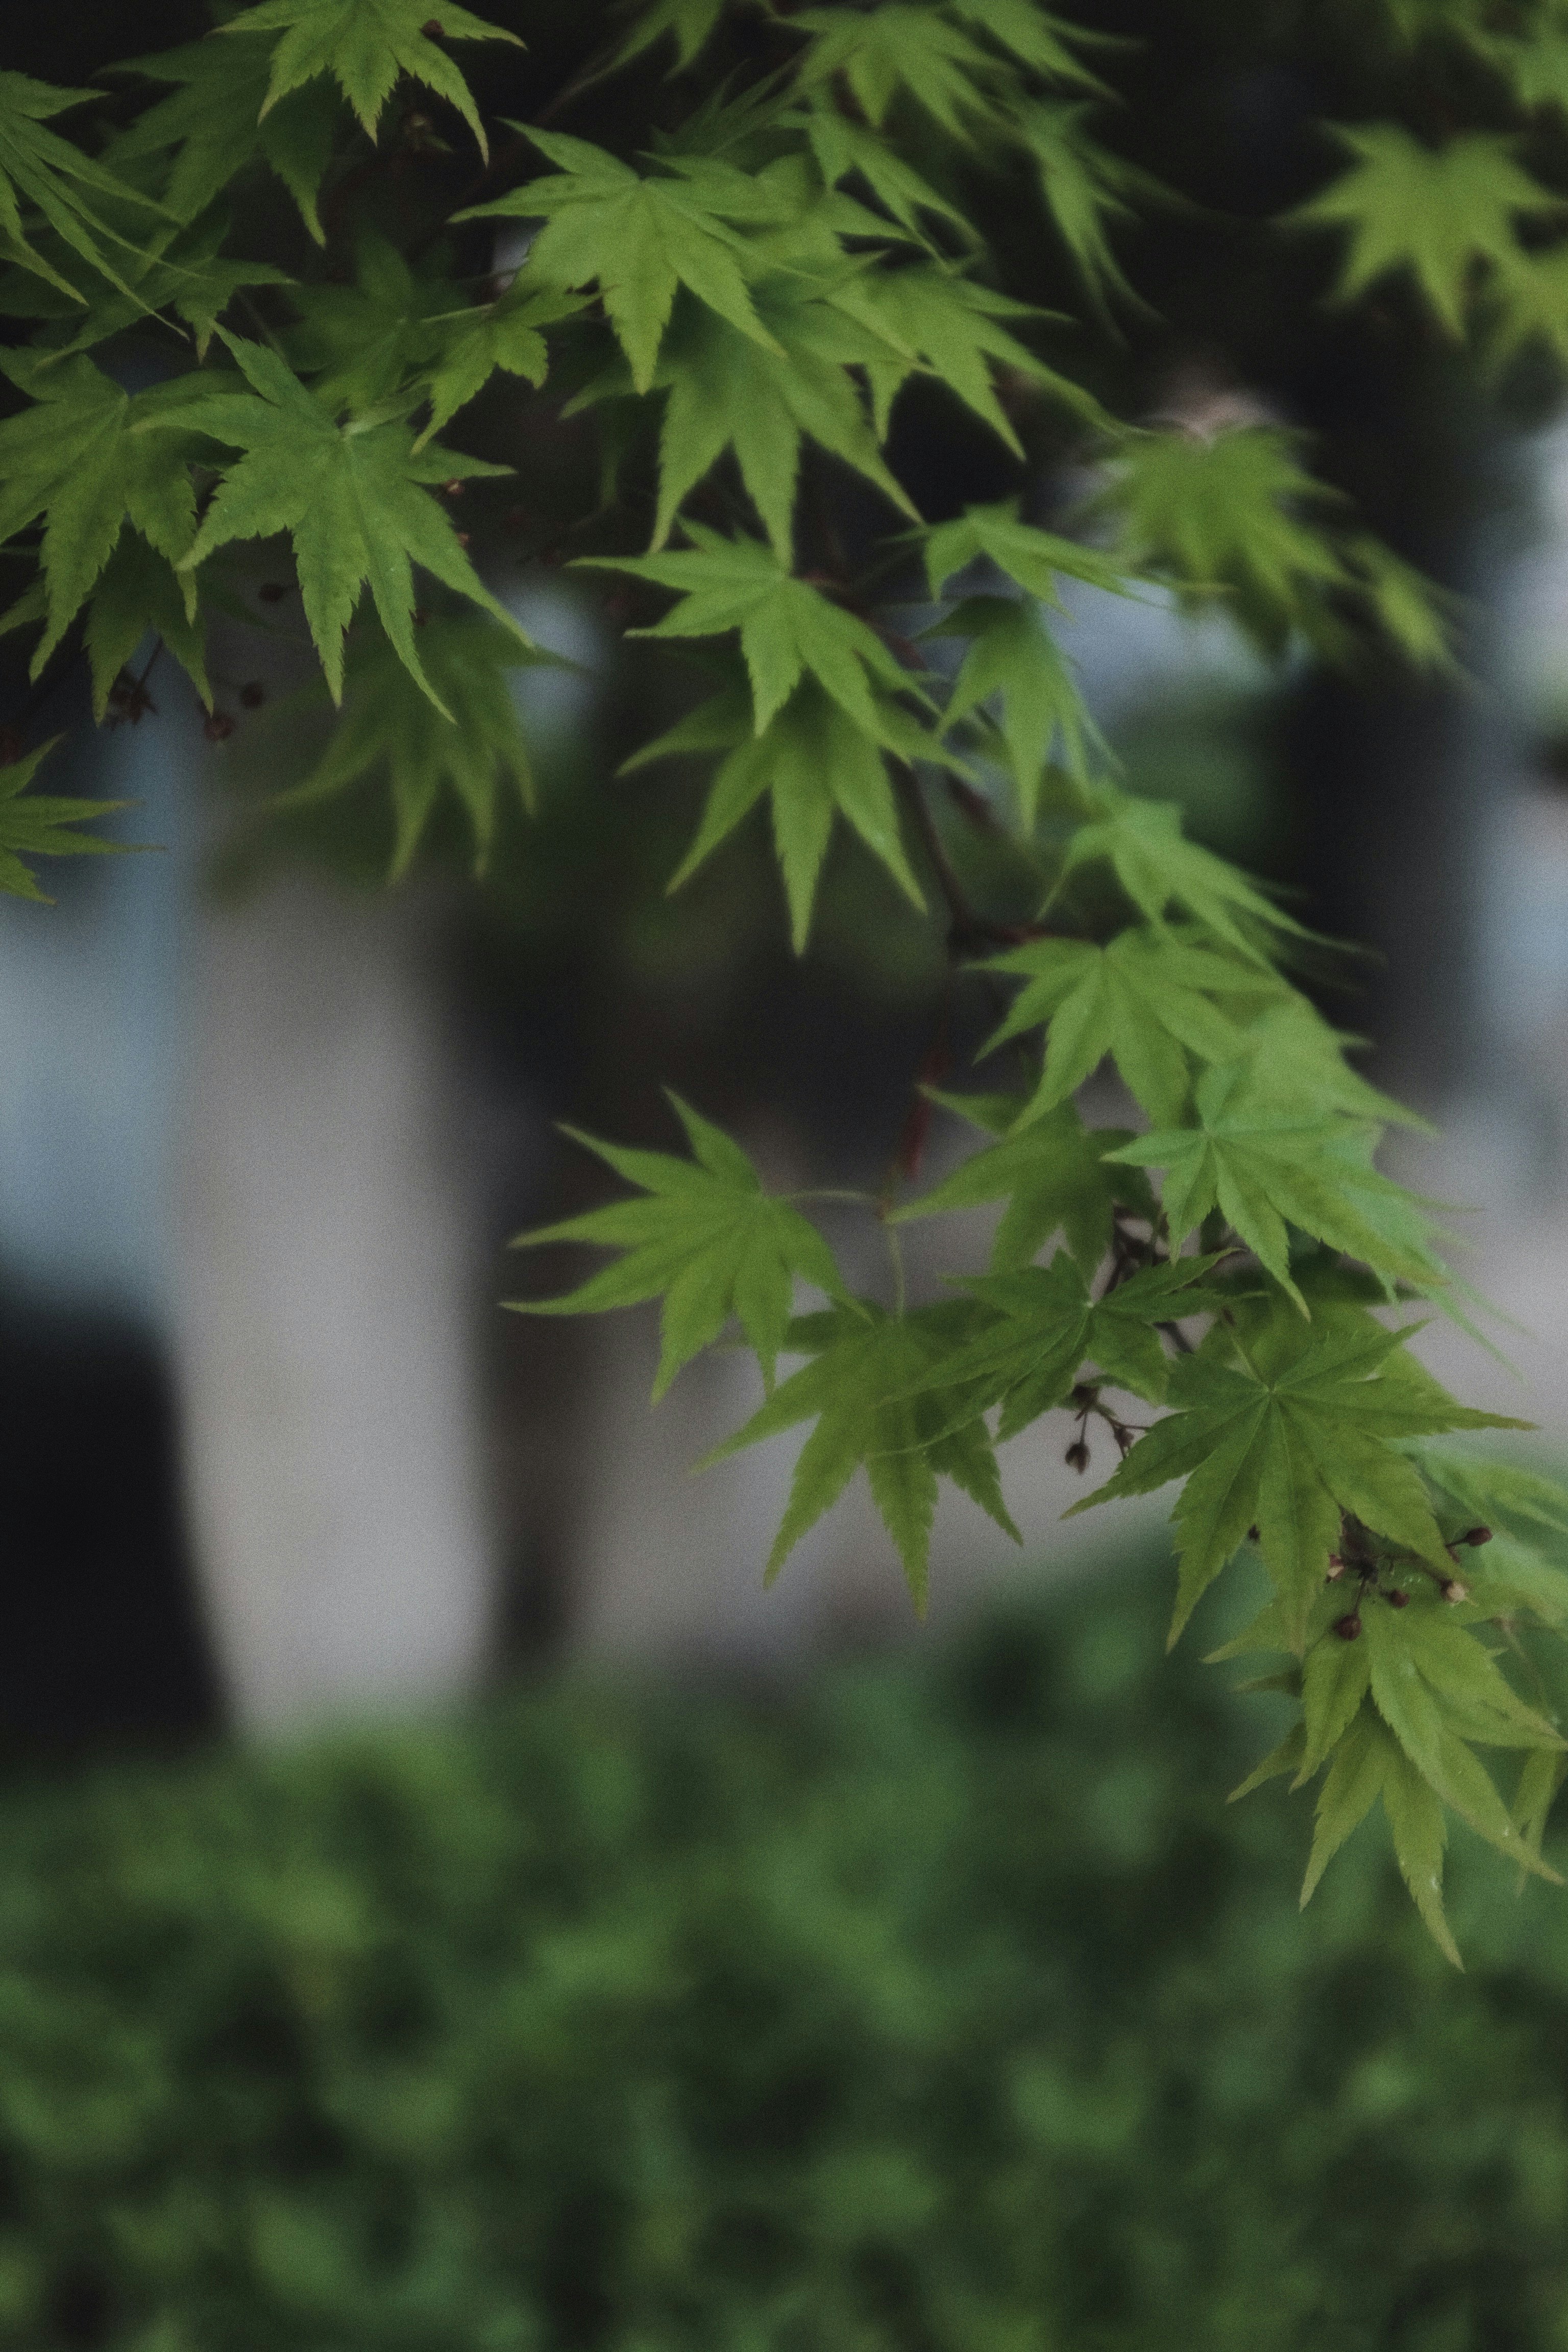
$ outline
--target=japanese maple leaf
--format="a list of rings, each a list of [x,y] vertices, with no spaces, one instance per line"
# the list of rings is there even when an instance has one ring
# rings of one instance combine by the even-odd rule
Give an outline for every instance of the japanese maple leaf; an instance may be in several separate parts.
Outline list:
[[[1199,1597],[1257,1524],[1265,1564],[1274,1583],[1293,1647],[1299,1647],[1312,1603],[1321,1591],[1330,1552],[1339,1546],[1342,1511],[1435,1567],[1446,1581],[1453,1566],[1420,1475],[1392,1441],[1448,1429],[1525,1425],[1458,1406],[1434,1382],[1411,1383],[1383,1373],[1407,1332],[1320,1332],[1277,1318],[1237,1362],[1206,1349],[1171,1366],[1167,1394],[1173,1410],[1140,1439],[1105,1486],[1073,1507],[1074,1514],[1116,1496],[1149,1493],[1178,1476],[1186,1480],[1175,1510],[1181,1580],[1170,1641],[1175,1641]]]
[[[1003,1403],[997,1438],[1003,1442],[1067,1399],[1088,1363],[1109,1383],[1156,1402],[1165,1392],[1168,1360],[1154,1327],[1218,1308],[1227,1298],[1201,1286],[1215,1259],[1186,1258],[1152,1266],[1095,1299],[1078,1261],[1059,1251],[1049,1265],[968,1279],[963,1286],[994,1318],[986,1328],[942,1360],[933,1377],[971,1412]]]
[[[50,118],[99,97],[98,92],[54,87],[16,73],[0,72],[0,244],[15,262],[79,303],[86,303],[82,293],[28,243],[24,231],[24,208],[35,210],[69,249],[124,294],[132,292],[121,271],[137,261],[139,247],[111,226],[89,203],[87,191],[120,209],[129,205],[155,224],[163,207],[45,126]],[[114,247],[115,260],[104,250]]]
[[[1150,925],[1125,929],[1104,946],[1074,940],[1044,939],[990,960],[986,968],[1022,977],[1026,984],[984,1051],[1043,1024],[1048,1032],[1042,1082],[1022,1118],[1037,1118],[1069,1097],[1110,1054],[1133,1094],[1152,1118],[1164,1122],[1179,1116],[1190,1085],[1189,1052],[1200,1062],[1229,1063],[1243,1050],[1243,1032],[1215,1000],[1257,998],[1261,978],[1254,968]]]
[[[423,486],[465,476],[505,474],[509,468],[446,451],[434,442],[416,451],[411,428],[399,417],[378,422],[374,414],[340,425],[276,352],[218,330],[253,390],[248,394],[215,394],[183,412],[195,427],[247,452],[226,474],[180,568],[190,570],[231,540],[290,531],[305,613],[333,700],[342,700],[344,633],[367,583],[378,616],[401,660],[444,717],[451,716],[423,669],[415,638],[413,565],[417,562],[449,588],[484,608],[527,645],[521,630],[476,574],[446,514]]]
[[[1103,1154],[1129,1138],[1129,1129],[1087,1129],[1071,1103],[1063,1103],[1042,1118],[1017,1125],[1026,1102],[1016,1096],[959,1096],[933,1092],[931,1097],[999,1139],[973,1154],[928,1192],[891,1214],[891,1224],[1007,1198],[993,1245],[990,1271],[1002,1274],[1027,1265],[1059,1229],[1084,1274],[1092,1274],[1111,1244],[1113,1204],[1118,1201],[1152,1220],[1156,1205],[1145,1181],[1107,1163]]]
[[[1016,787],[1023,825],[1032,833],[1037,817],[1040,786],[1053,743],[1059,741],[1062,761],[1074,777],[1087,777],[1090,748],[1109,749],[1084,701],[1068,658],[1062,654],[1033,603],[1005,597],[978,596],[966,599],[928,633],[928,636],[960,636],[969,641],[946,705],[945,724],[951,730],[985,706],[1000,704],[995,725]]]
[[[10,354],[5,372],[34,398],[32,405],[0,423],[0,540],[7,540],[41,518],[45,629],[32,663],[37,677],[110,561],[127,519],[165,562],[177,566],[192,548],[196,502],[189,471],[193,455],[216,455],[195,416],[206,395],[204,379],[187,374],[132,396],[84,356],[51,363],[34,352]]]
[[[768,181],[712,158],[662,158],[663,169],[645,176],[607,152],[581,140],[517,125],[560,169],[455,217],[545,218],[529,250],[529,281],[577,289],[596,283],[607,318],[624,351],[637,393],[648,391],[679,285],[780,361],[783,349],[759,319],[746,279],[761,266],[737,225],[774,225],[794,218],[799,203]]]
[[[1059,879],[1046,903],[1048,908],[1074,872],[1091,863],[1108,863],[1129,897],[1150,921],[1159,926],[1173,905],[1203,925],[1239,954],[1267,965],[1259,935],[1272,928],[1302,938],[1310,936],[1232,865],[1184,837],[1181,809],[1173,803],[1142,800],[1100,786],[1094,794],[1097,816],[1075,830],[1067,845]]]
[[[453,719],[447,719],[409,673],[382,629],[359,630],[347,656],[344,708],[322,757],[299,785],[272,803],[274,808],[307,804],[342,793],[367,774],[385,772],[395,825],[390,878],[406,872],[434,810],[448,791],[461,803],[474,834],[476,874],[487,871],[504,788],[510,787],[526,810],[534,808],[532,771],[509,675],[521,665],[555,661],[481,614],[432,614],[421,633],[420,652],[426,673]]]
[[[868,737],[879,733],[871,680],[895,692],[910,690],[914,681],[868,625],[791,572],[774,550],[747,537],[730,538],[689,520],[682,524],[691,548],[639,558],[581,558],[582,567],[616,570],[681,593],[682,601],[655,626],[637,634],[656,637],[710,638],[737,631],[752,688],[755,734],[762,737],[807,672]]]
[[[125,805],[118,801],[95,801],[31,793],[28,790],[39,767],[62,739],[57,736],[26,756],[0,765],[0,892],[50,904],[24,859],[33,856],[120,853],[128,845],[91,835],[76,833],[71,828]]]
[[[868,733],[812,678],[805,678],[759,734],[753,734],[750,695],[744,690],[714,698],[626,763],[623,773],[656,759],[692,751],[724,750],[729,753],[716,772],[695,837],[668,887],[672,892],[683,884],[765,796],[770,802],[773,837],[791,916],[793,943],[799,953],[808,939],[819,876],[837,819],[847,821],[915,907],[924,911],[924,898],[902,844],[898,809],[883,755],[884,746],[908,760],[943,755],[901,707],[880,696],[869,706],[873,732]]]
[[[1118,1148],[1116,1160],[1167,1171],[1163,1197],[1173,1244],[1177,1246],[1215,1206],[1306,1315],[1308,1305],[1290,1274],[1288,1223],[1365,1263],[1384,1278],[1425,1285],[1446,1279],[1446,1270],[1426,1244],[1425,1222],[1410,1195],[1370,1166],[1374,1133],[1363,1123],[1329,1111],[1286,1103],[1248,1067],[1229,1066],[1206,1071],[1194,1088],[1194,1125],[1163,1129]]]
[[[916,510],[883,460],[850,367],[862,362],[881,340],[827,299],[806,279],[779,271],[757,288],[758,314],[788,360],[783,366],[756,340],[709,308],[693,305],[675,322],[663,348],[653,385],[668,388],[660,436],[660,485],[653,546],[663,547],[683,499],[731,446],[745,485],[781,563],[790,565],[802,441],[807,437],[859,472],[911,519]]]
[[[1515,139],[1480,131],[1457,135],[1437,150],[1426,146],[1396,123],[1335,129],[1335,135],[1358,161],[1289,217],[1301,224],[1342,227],[1351,237],[1336,290],[1352,299],[1391,271],[1410,271],[1440,321],[1457,337],[1462,334],[1474,263],[1479,258],[1508,267],[1521,252],[1513,223],[1521,215],[1562,214],[1564,201],[1531,177],[1515,161]]]
[[[1003,1503],[991,1439],[979,1415],[955,1417],[945,1391],[919,1392],[920,1384],[970,1327],[976,1310],[958,1303],[892,1318],[865,1301],[845,1302],[825,1314],[804,1318],[790,1328],[789,1345],[810,1350],[814,1360],[788,1378],[742,1429],[707,1457],[711,1463],[814,1417],[816,1424],[800,1452],[786,1508],[766,1567],[770,1581],[795,1545],[845,1489],[857,1468],[865,1465],[876,1505],[898,1549],[916,1607],[924,1613],[931,1530],[941,1474],[960,1486],[1015,1539],[1021,1539]]]
[[[434,90],[461,113],[488,161],[487,137],[468,84],[437,41],[500,40],[521,47],[519,37],[446,0],[433,13],[428,0],[260,0],[260,5],[247,6],[209,37],[278,33],[260,114],[264,116],[289,93],[329,73],[335,79],[367,133],[374,139],[379,117],[400,76],[405,75]]]
[[[242,16],[217,36],[130,61],[111,70],[176,86],[117,135],[106,152],[114,166],[152,155],[171,156],[162,202],[177,220],[190,222],[207,210],[251,155],[258,153],[288,187],[315,243],[325,242],[316,201],[342,118],[341,95],[328,79],[306,83],[264,112],[276,42],[251,30],[252,17]]]
[[[626,1254],[561,1299],[508,1302],[519,1312],[556,1316],[631,1306],[663,1293],[661,1354],[653,1392],[657,1402],[682,1366],[716,1338],[731,1314],[737,1317],[770,1381],[790,1322],[794,1277],[797,1275],[837,1300],[847,1298],[831,1253],[816,1229],[789,1202],[766,1195],[752,1163],[736,1144],[671,1094],[670,1098],[690,1141],[694,1158],[614,1147],[568,1127],[566,1130],[647,1197],[615,1203],[519,1236],[514,1247],[575,1240],[620,1247]]]

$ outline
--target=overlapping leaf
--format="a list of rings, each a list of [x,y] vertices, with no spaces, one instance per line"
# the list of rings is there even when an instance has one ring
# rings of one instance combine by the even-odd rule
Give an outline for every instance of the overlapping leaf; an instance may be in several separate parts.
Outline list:
[[[708,1458],[714,1462],[814,1417],[816,1423],[799,1454],[785,1513],[768,1559],[770,1580],[800,1539],[842,1494],[858,1467],[865,1466],[876,1505],[899,1551],[916,1607],[924,1612],[930,1538],[941,1475],[947,1476],[971,1496],[1016,1540],[1018,1535],[1002,1500],[993,1445],[980,1416],[955,1420],[950,1398],[940,1389],[922,1391],[921,1382],[952,1351],[973,1321],[975,1309],[959,1303],[894,1318],[865,1302],[850,1302],[792,1326],[790,1344],[811,1351],[814,1360],[787,1379],[746,1424]]]
[[[660,1360],[653,1392],[657,1401],[682,1366],[718,1336],[732,1314],[737,1318],[770,1382],[790,1324],[794,1279],[797,1276],[839,1301],[852,1328],[865,1328],[860,1310],[850,1306],[831,1253],[816,1229],[786,1201],[768,1197],[748,1156],[717,1129],[671,1095],[695,1157],[616,1148],[571,1129],[565,1129],[646,1194],[520,1235],[515,1247],[571,1241],[618,1247],[625,1255],[562,1299],[510,1302],[518,1312],[550,1315],[603,1311],[663,1296]]]
[[[439,15],[431,15],[426,0],[261,0],[219,28],[218,37],[279,36],[272,49],[268,84],[260,111],[264,116],[293,92],[329,74],[335,79],[367,133],[374,138],[381,113],[401,75],[419,82],[452,105],[467,121],[483,154],[489,157],[485,131],[468,84],[437,41],[502,41],[521,46],[516,35],[455,5],[455,0],[440,0]]]
[[[952,684],[945,716],[948,728],[958,726],[977,710],[995,710],[996,730],[1016,792],[1021,824],[1032,833],[1037,818],[1041,783],[1053,746],[1058,748],[1062,764],[1076,779],[1087,778],[1091,751],[1110,751],[1085,703],[1073,669],[1032,604],[1017,599],[979,596],[964,600],[927,635],[963,636],[968,645]]]
[[[476,873],[488,868],[503,793],[510,790],[531,814],[534,800],[532,771],[510,681],[517,667],[553,658],[521,643],[515,632],[479,614],[432,614],[418,640],[423,667],[449,719],[416,682],[383,630],[366,628],[348,651],[343,709],[326,751],[300,783],[272,804],[280,808],[313,803],[344,792],[367,775],[385,773],[395,825],[391,879],[406,872],[437,806],[449,792],[461,803],[474,835]]]
[[[127,260],[134,261],[138,247],[101,216],[105,202],[118,214],[129,206],[148,228],[156,225],[161,206],[46,126],[51,118],[96,98],[98,93],[50,86],[16,73],[0,72],[0,254],[42,278],[78,303],[85,299],[71,281],[37,252],[27,235],[27,212],[40,216],[68,247],[123,293],[129,291],[122,273]]]
[[[1186,1480],[1175,1511],[1181,1580],[1171,1635],[1173,1643],[1199,1598],[1256,1524],[1291,1646],[1299,1647],[1339,1537],[1342,1512],[1438,1569],[1446,1580],[1452,1566],[1420,1475],[1390,1441],[1445,1429],[1522,1425],[1458,1406],[1437,1387],[1380,1376],[1405,1334],[1292,1330],[1279,1317],[1251,1339],[1247,1359],[1229,1363],[1219,1351],[1203,1350],[1173,1365],[1167,1391],[1173,1411],[1139,1440],[1109,1482],[1073,1510],[1079,1511],[1115,1496],[1148,1493],[1179,1476]]]
[[[893,1223],[1007,1199],[992,1247],[991,1272],[1004,1274],[1027,1265],[1059,1230],[1086,1276],[1093,1273],[1111,1244],[1113,1209],[1117,1202],[1152,1222],[1156,1202],[1141,1172],[1108,1163],[1103,1155],[1128,1138],[1128,1129],[1086,1129],[1071,1103],[1064,1103],[1039,1118],[1020,1122],[1026,1101],[1017,1096],[960,1096],[934,1093],[931,1097],[999,1139],[973,1154],[931,1191],[891,1214]]]
[[[660,485],[653,546],[662,548],[682,500],[731,446],[743,480],[781,563],[790,564],[802,440],[807,437],[870,480],[894,506],[912,517],[916,511],[882,457],[849,368],[887,352],[880,339],[821,295],[809,280],[780,273],[758,289],[758,314],[784,359],[784,364],[710,308],[693,306],[672,328],[663,348],[654,386],[668,388],[660,440]]]
[[[189,552],[195,530],[195,498],[189,470],[193,456],[216,457],[196,412],[208,404],[205,380],[187,375],[130,395],[84,356],[50,364],[19,352],[10,358],[5,371],[34,397],[32,405],[0,424],[0,540],[8,540],[42,519],[43,633],[31,665],[36,677],[98,582],[129,519],[164,563],[178,566]],[[184,597],[187,616],[194,608],[189,593]]]
[[[883,754],[884,743],[908,758],[922,751],[918,727],[896,705],[880,698],[873,703],[870,734],[813,678],[801,683],[757,734],[746,692],[716,698],[627,762],[627,769],[685,752],[723,749],[729,752],[716,772],[697,835],[668,887],[678,889],[765,795],[770,798],[774,842],[790,909],[794,945],[801,952],[808,937],[817,883],[837,817],[843,816],[915,906],[923,908],[924,898],[902,845],[898,812]]]
[[[1371,1167],[1371,1148],[1376,1137],[1359,1122],[1286,1103],[1245,1065],[1212,1068],[1196,1082],[1193,1127],[1163,1129],[1119,1148],[1118,1160],[1166,1171],[1162,1197],[1173,1244],[1178,1245],[1215,1206],[1305,1314],[1308,1305],[1290,1274],[1288,1223],[1363,1262],[1386,1279],[1425,1286],[1446,1280],[1446,1270],[1425,1239],[1425,1223],[1411,1195]]]
[[[286,95],[265,112],[275,43],[244,18],[201,41],[130,61],[117,70],[175,86],[110,142],[110,162],[132,166],[147,157],[171,157],[160,201],[178,221],[193,222],[258,155],[287,186],[315,243],[324,242],[317,199],[343,115],[342,100],[330,79],[315,79]]]
[[[1148,921],[1160,928],[1173,905],[1216,935],[1239,955],[1267,964],[1263,941],[1271,929],[1303,938],[1309,935],[1232,864],[1184,838],[1181,810],[1175,803],[1139,799],[1101,784],[1093,794],[1096,816],[1075,829],[1067,845],[1058,882],[1047,903],[1047,909],[1075,872],[1096,862],[1108,864],[1130,898]]]
[[[531,247],[527,265],[530,282],[577,289],[595,284],[639,394],[648,390],[679,286],[780,361],[784,351],[758,316],[747,281],[763,265],[750,251],[741,227],[779,226],[795,217],[796,200],[781,186],[713,158],[669,158],[669,168],[646,175],[583,140],[529,128],[525,133],[560,169],[457,217],[544,218]]]
[[[872,686],[908,691],[913,681],[873,629],[789,570],[773,550],[748,537],[731,538],[688,521],[690,549],[637,558],[582,559],[587,567],[616,570],[680,593],[682,601],[655,626],[637,634],[666,638],[717,637],[736,630],[752,689],[755,733],[762,735],[807,675],[863,733],[875,741],[880,733]]]
[[[342,698],[344,632],[367,583],[382,625],[403,663],[445,717],[450,717],[423,670],[414,634],[414,563],[488,612],[521,638],[515,624],[477,575],[445,514],[424,485],[509,470],[430,445],[416,452],[411,429],[401,420],[356,419],[341,428],[275,352],[224,335],[251,390],[193,401],[185,414],[193,426],[247,453],[226,473],[181,567],[189,569],[231,540],[291,533],[305,613],[333,700]]]
[[[862,274],[841,289],[837,299],[873,328],[889,347],[885,356],[870,356],[866,362],[879,435],[885,436],[893,400],[916,372],[941,382],[988,425],[1020,459],[1024,453],[1014,425],[996,394],[995,373],[1005,368],[1015,381],[1060,405],[1084,425],[1105,430],[1110,422],[1091,394],[1038,360],[1003,322],[1037,320],[1034,308],[980,283],[959,268],[932,261]]]
[[[967,1279],[964,1286],[994,1319],[966,1344],[942,1360],[931,1382],[960,1400],[963,1412],[1002,1405],[997,1438],[1004,1442],[1068,1398],[1088,1365],[1107,1383],[1154,1402],[1164,1397],[1169,1362],[1157,1327],[1216,1309],[1222,1295],[1205,1288],[1201,1279],[1215,1261],[1194,1257],[1152,1265],[1095,1298],[1080,1265],[1066,1251],[1057,1253],[1049,1265]]]
[[[1239,1016],[1255,1009],[1260,977],[1254,968],[1171,931],[1139,924],[1119,933],[1106,945],[1062,938],[1044,939],[991,959],[988,967],[1026,982],[1005,1020],[987,1042],[986,1052],[1037,1027],[1047,1027],[1047,1040],[1041,1084],[1022,1118],[1037,1118],[1069,1097],[1110,1055],[1140,1104],[1163,1128],[1180,1116],[1193,1078],[1188,1055],[1200,1064],[1226,1064],[1246,1050]]]

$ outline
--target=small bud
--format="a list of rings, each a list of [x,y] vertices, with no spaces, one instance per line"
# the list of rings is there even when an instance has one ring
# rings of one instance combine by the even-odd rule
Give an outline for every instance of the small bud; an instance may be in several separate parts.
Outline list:
[[[1098,1402],[1098,1391],[1092,1384],[1079,1382],[1071,1391],[1068,1402],[1073,1408],[1079,1410],[1091,1406]]]
[[[1360,1636],[1362,1630],[1362,1622],[1359,1613],[1353,1612],[1335,1621],[1332,1629],[1339,1637],[1346,1642],[1352,1641]]]
[[[1478,1548],[1492,1540],[1492,1530],[1484,1525],[1472,1528],[1458,1538],[1461,1543],[1473,1548]]]
[[[1254,1542],[1260,1541],[1260,1530],[1258,1525],[1254,1524],[1247,1529],[1247,1539]]]
[[[276,604],[284,599],[289,592],[287,585],[281,583],[270,582],[262,584],[258,591],[258,600],[266,604]]]
[[[208,741],[216,743],[226,741],[235,731],[236,722],[231,714],[216,709],[204,720],[203,734]]]
[[[422,35],[428,39],[439,39],[445,37],[445,29],[439,18],[432,17],[425,22],[421,28]]]
[[[441,494],[450,499],[459,498],[465,494],[465,484],[460,478],[453,478],[441,484]]]
[[[1408,1605],[1409,1595],[1402,1591],[1394,1588],[1385,1592],[1384,1596],[1391,1607],[1400,1611]]]
[[[1345,1573],[1345,1562],[1338,1554],[1330,1554],[1326,1574],[1326,1581],[1337,1581]]]
[[[1088,1444],[1080,1438],[1068,1446],[1064,1456],[1067,1465],[1081,1475],[1089,1468],[1090,1458]]]
[[[1442,1599],[1451,1604],[1458,1604],[1469,1597],[1469,1588],[1458,1579],[1450,1579],[1441,1586]]]
[[[459,530],[456,531],[454,535],[460,547],[466,548],[470,544],[471,535],[468,531]]]
[[[256,709],[262,706],[266,698],[266,687],[261,681],[252,680],[243,685],[239,690],[239,701],[246,709]]]

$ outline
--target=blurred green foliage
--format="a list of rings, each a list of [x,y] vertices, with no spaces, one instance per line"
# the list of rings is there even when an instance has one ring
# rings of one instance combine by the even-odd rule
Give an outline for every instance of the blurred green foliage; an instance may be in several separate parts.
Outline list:
[[[6,1793],[0,1822],[0,2342],[33,2352],[1543,2352],[1568,2344],[1568,1956],[1550,1895],[1512,1893],[1479,1848],[1458,1855],[1458,1920],[1473,1973],[1455,1977],[1409,1913],[1380,1841],[1363,1832],[1299,1922],[1300,1827],[1273,1791],[1228,1811],[1220,1794],[1266,1744],[1268,1700],[1231,1698],[1193,1664],[1161,1661],[1164,1580],[1146,1563],[1047,1603],[1026,1596],[916,1661],[840,1668],[791,1698],[605,1686],[554,1688],[420,1732],[345,1734],[271,1757],[123,1767]]]

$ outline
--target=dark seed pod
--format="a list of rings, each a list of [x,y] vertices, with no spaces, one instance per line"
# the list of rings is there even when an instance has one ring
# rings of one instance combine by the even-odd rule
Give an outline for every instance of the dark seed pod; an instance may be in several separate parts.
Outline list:
[[[1081,1475],[1089,1468],[1090,1458],[1088,1444],[1080,1438],[1068,1446],[1064,1456],[1067,1465]]]
[[[225,742],[235,731],[236,722],[231,714],[216,709],[204,719],[203,734],[209,742]]]
[[[1332,1629],[1341,1639],[1348,1642],[1358,1638],[1362,1632],[1362,1622],[1359,1613],[1352,1612],[1335,1622]]]
[[[1247,1529],[1247,1539],[1254,1542],[1260,1541],[1260,1530],[1258,1525],[1255,1524]]]
[[[1492,1540],[1492,1530],[1484,1525],[1472,1528],[1460,1537],[1459,1541],[1467,1546],[1478,1548]]]
[[[1409,1596],[1402,1591],[1395,1589],[1387,1591],[1384,1596],[1391,1607],[1402,1611],[1408,1605]]]

